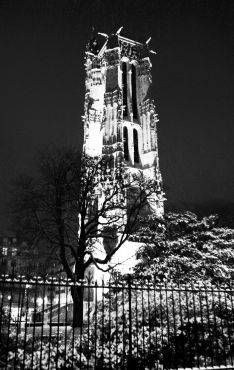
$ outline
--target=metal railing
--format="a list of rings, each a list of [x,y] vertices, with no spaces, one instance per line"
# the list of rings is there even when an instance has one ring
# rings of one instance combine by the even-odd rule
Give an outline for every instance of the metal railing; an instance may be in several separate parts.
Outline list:
[[[142,283],[135,281],[129,276],[127,280],[103,282],[94,282],[90,280],[75,283],[63,278],[53,278],[45,279],[38,277],[31,278],[8,276],[0,276],[0,368],[11,369],[130,369],[142,369],[219,368],[234,369],[234,291],[229,287],[220,287],[188,285],[156,285],[149,281]],[[78,288],[83,297],[83,324],[78,327],[73,326],[73,310],[81,310],[73,304],[72,292]]]

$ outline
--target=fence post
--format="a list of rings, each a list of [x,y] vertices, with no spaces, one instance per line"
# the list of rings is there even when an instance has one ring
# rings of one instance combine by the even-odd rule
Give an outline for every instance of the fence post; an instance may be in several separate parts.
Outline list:
[[[128,362],[128,368],[129,370],[132,369],[132,317],[131,294],[131,276],[129,273],[128,278],[128,294],[129,312],[129,345]]]

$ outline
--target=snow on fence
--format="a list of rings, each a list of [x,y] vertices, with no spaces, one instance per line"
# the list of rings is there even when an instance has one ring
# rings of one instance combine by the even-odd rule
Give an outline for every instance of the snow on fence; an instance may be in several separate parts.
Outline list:
[[[63,278],[19,277],[5,275],[0,278],[0,368],[9,369],[130,369],[183,369],[234,368],[234,290],[228,286],[216,287],[204,285],[155,285],[152,281],[138,282],[129,277],[120,281],[94,282],[90,280],[80,281],[75,283]],[[83,324],[75,328],[73,324],[73,301],[71,291],[77,286],[83,297]]]

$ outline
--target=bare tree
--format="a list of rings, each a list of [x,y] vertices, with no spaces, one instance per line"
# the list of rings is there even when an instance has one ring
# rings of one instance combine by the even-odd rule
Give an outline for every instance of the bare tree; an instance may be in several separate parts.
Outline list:
[[[53,149],[40,155],[36,165],[37,173],[32,177],[21,177],[15,184],[13,207],[13,220],[23,235],[36,245],[42,240],[46,241],[57,255],[65,273],[73,281],[84,279],[86,270],[91,264],[104,271],[108,270],[108,264],[113,256],[129,237],[137,223],[138,217],[141,212],[149,211],[152,205],[156,200],[155,196],[158,186],[154,180],[148,179],[139,170],[129,175],[120,160],[115,168],[110,158],[96,158],[84,157],[80,160],[78,153],[72,149]],[[82,322],[83,293],[80,287],[72,290],[72,294],[74,305],[74,326],[80,326]],[[98,239],[104,245],[102,257],[96,253],[96,247]]]

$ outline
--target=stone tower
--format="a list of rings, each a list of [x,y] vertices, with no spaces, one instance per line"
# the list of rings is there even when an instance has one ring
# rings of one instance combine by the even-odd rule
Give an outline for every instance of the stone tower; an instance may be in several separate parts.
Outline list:
[[[144,44],[131,40],[120,35],[121,28],[114,34],[108,35],[100,33],[93,37],[87,46],[85,58],[86,76],[86,87],[84,121],[84,146],[83,150],[86,155],[93,157],[109,156],[114,166],[120,160],[128,171],[141,170],[147,176],[157,181],[157,191],[155,195],[154,211],[157,216],[162,217],[164,212],[164,194],[162,190],[162,179],[159,167],[157,128],[158,119],[154,103],[149,94],[151,83],[151,70],[150,53],[155,53],[148,48],[148,41]]]

